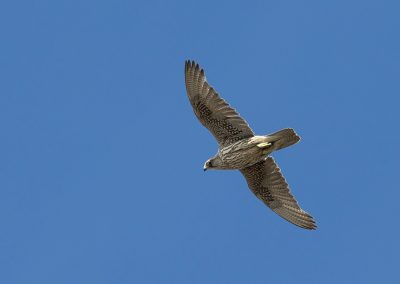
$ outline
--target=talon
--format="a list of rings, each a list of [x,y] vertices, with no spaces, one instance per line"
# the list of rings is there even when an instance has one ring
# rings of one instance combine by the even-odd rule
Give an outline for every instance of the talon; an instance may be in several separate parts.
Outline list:
[[[265,148],[272,145],[270,142],[264,142],[256,145],[258,146],[257,147],[261,148]]]

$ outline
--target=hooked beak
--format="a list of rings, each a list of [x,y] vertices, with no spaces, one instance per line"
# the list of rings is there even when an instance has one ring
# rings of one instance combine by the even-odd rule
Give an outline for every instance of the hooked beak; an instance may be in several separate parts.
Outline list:
[[[210,164],[208,160],[207,162],[205,162],[203,166],[203,170],[204,172],[208,169]]]

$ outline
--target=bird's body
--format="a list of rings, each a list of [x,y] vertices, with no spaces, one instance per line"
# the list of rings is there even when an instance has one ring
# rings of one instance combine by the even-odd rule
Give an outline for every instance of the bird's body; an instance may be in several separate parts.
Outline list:
[[[285,129],[281,131],[281,135],[277,136],[273,134],[262,136],[255,136],[243,139],[223,147],[219,148],[217,155],[210,159],[213,169],[242,169],[253,165],[263,160],[271,153],[276,150],[286,147],[299,141],[300,139],[292,129]],[[291,138],[283,142],[285,146],[277,143],[282,142],[282,138],[287,138]],[[214,162],[215,158],[219,162]]]
[[[219,147],[217,154],[205,162],[203,170],[212,169],[236,169],[241,171],[254,194],[276,213],[290,222],[305,229],[315,229],[316,225],[311,215],[300,208],[297,202],[291,194],[287,183],[275,162],[269,155],[273,152],[297,143],[300,139],[293,129],[287,128],[271,134],[263,136],[255,135],[245,120],[218,95],[212,87],[208,85],[204,72],[194,61],[185,61],[185,80],[188,96],[196,116],[204,126],[208,128],[218,141]]]
[[[267,156],[265,152],[266,148],[270,148],[271,145],[265,144],[267,146],[261,147],[256,146],[266,142],[266,138],[263,136],[253,136],[255,137],[247,138],[243,139],[219,149],[218,154],[217,152],[218,157],[222,162],[222,164],[215,167],[218,169],[241,169],[252,165],[262,160]]]

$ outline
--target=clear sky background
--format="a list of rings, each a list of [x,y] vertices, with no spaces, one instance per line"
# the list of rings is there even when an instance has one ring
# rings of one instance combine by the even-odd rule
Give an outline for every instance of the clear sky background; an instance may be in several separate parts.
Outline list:
[[[0,283],[357,283],[399,283],[399,143],[400,5],[397,1],[203,1],[1,1],[0,9]],[[202,171],[203,163],[218,150],[214,137],[196,120],[186,96],[183,71],[185,59],[195,59],[206,71],[208,80],[225,99],[242,114],[257,134],[266,134],[291,126],[302,136],[301,143],[273,154],[300,205],[315,217],[319,226],[317,231],[302,230],[281,219],[254,197],[240,173],[235,171]]]

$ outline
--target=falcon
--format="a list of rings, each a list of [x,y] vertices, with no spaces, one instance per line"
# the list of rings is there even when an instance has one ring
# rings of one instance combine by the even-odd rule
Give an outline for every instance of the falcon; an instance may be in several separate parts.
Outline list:
[[[316,229],[316,224],[312,216],[303,210],[291,193],[287,183],[274,159],[269,156],[272,152],[288,147],[298,142],[300,138],[291,127],[268,135],[260,136],[255,134],[241,115],[225,101],[219,95],[207,82],[204,71],[195,61],[185,61],[185,81],[188,98],[198,119],[215,137],[219,145],[218,151],[215,156],[207,160],[203,166],[204,171],[209,169],[218,170],[240,170],[247,182],[249,187],[258,198],[277,214],[288,221],[302,228],[311,230]]]

